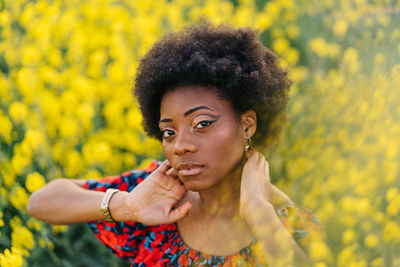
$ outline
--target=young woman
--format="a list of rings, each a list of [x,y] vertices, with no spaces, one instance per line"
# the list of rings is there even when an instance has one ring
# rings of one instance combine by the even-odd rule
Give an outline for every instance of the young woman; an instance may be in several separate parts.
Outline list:
[[[95,235],[117,255],[131,262],[133,266],[236,266],[240,265],[299,266],[309,264],[304,252],[312,233],[319,233],[321,229],[313,213],[295,204],[281,191],[270,183],[268,163],[262,155],[256,151],[257,147],[267,147],[275,142],[281,131],[284,121],[290,83],[284,70],[277,65],[275,55],[258,41],[256,32],[248,28],[234,29],[227,26],[216,26],[203,22],[166,35],[145,55],[139,66],[134,91],[139,101],[145,130],[149,135],[160,139],[167,160],[161,163],[154,162],[145,170],[135,170],[118,176],[87,180],[56,179],[32,195],[29,202],[28,211],[30,215],[51,224],[69,224],[79,222],[88,222]]]

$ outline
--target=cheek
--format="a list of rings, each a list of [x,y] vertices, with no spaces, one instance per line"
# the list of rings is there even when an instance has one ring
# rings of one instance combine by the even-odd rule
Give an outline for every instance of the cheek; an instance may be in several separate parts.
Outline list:
[[[162,146],[163,152],[167,160],[169,160],[171,163],[172,149],[171,144],[167,143],[162,143]]]
[[[232,158],[233,160],[237,160],[242,157],[244,145],[238,129],[236,128],[226,129],[221,129],[210,141],[209,145],[213,151],[214,149],[215,155],[225,159]]]

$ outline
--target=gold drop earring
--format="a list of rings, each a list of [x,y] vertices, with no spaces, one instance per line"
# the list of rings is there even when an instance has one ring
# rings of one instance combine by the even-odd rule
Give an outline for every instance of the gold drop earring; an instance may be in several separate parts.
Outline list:
[[[244,147],[245,152],[247,152],[251,150],[252,149],[251,142],[251,138],[248,138],[247,143]]]

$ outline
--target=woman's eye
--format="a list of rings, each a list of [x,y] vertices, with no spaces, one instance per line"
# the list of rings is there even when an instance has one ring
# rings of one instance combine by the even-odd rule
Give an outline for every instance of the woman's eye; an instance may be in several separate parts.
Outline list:
[[[162,130],[161,133],[162,138],[167,138],[173,135],[174,133],[174,131],[166,129],[167,130]]]
[[[201,129],[211,125],[211,124],[215,122],[216,121],[212,121],[205,120],[201,121],[195,126],[195,129]]]

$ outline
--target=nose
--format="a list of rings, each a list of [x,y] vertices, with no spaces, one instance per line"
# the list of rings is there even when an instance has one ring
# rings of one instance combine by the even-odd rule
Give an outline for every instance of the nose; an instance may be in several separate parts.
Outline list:
[[[178,155],[182,155],[188,152],[194,152],[197,150],[196,146],[193,141],[192,135],[194,135],[192,133],[188,133],[180,132],[182,133],[178,133],[174,141],[176,141],[174,143],[173,150],[174,154]]]

